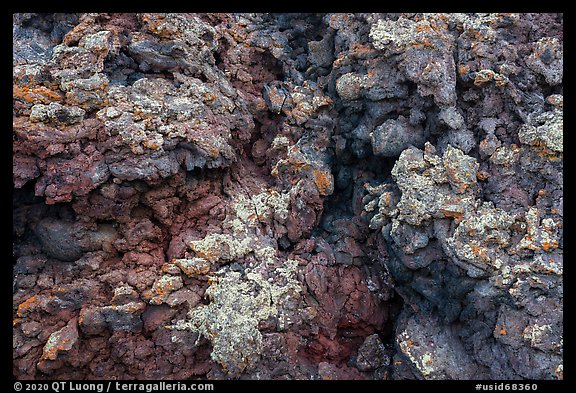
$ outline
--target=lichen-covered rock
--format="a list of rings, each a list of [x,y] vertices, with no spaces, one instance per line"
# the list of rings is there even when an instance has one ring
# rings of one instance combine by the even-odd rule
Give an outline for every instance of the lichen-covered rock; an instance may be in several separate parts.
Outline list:
[[[556,38],[543,37],[534,46],[532,54],[527,58],[527,65],[533,70],[543,76],[549,85],[557,85],[563,82],[563,47],[561,42]]]
[[[143,296],[147,299],[150,304],[154,305],[158,305],[163,303],[168,297],[171,293],[179,289],[183,286],[182,280],[180,276],[173,276],[168,274],[161,277],[155,282],[150,291],[144,292]]]
[[[461,218],[474,204],[477,187],[476,171],[479,166],[474,159],[465,155],[458,149],[449,146],[442,157],[435,154],[436,150],[431,144],[427,143],[424,151],[412,147],[403,151],[392,170],[392,174],[402,194],[396,206],[396,214],[399,220],[411,225],[418,225],[433,218]],[[385,203],[388,194],[383,194]]]
[[[563,110],[556,110],[554,111],[541,114],[537,116],[528,124],[523,125],[518,131],[518,135],[520,142],[531,146],[540,147],[544,147],[559,153],[563,152]]]
[[[51,334],[43,349],[41,360],[56,360],[59,354],[59,353],[69,351],[77,342],[79,337],[77,327],[77,321],[75,317],[74,319],[70,320],[66,326],[59,330]]]
[[[440,379],[483,379],[484,375],[478,372],[472,360],[460,342],[456,334],[450,329],[444,329],[437,321],[428,319],[424,321],[417,316],[401,315],[398,332],[396,338],[396,343],[405,360],[410,363],[411,367],[415,368],[420,378],[433,380]]]
[[[294,278],[297,261],[287,260],[286,267],[276,269],[276,274],[284,278],[285,284],[281,286],[268,282],[259,272],[249,272],[243,277],[239,272],[230,272],[222,277],[217,277],[206,291],[206,295],[212,300],[208,306],[200,306],[189,311],[187,320],[178,322],[169,328],[180,330],[187,329],[197,332],[206,337],[212,342],[213,347],[211,355],[212,359],[222,365],[231,376],[238,376],[245,370],[253,369],[259,360],[262,352],[262,336],[258,328],[259,323],[271,317],[281,319],[282,306],[288,297],[297,295],[301,290],[299,282]]]
[[[323,379],[563,379],[563,14],[547,13],[76,13],[18,13],[13,15],[13,370],[15,379]]]
[[[402,59],[399,66],[410,80],[417,83],[419,92],[422,96],[432,95],[439,105],[450,106],[454,104],[456,99],[456,77],[454,60],[451,51],[454,44],[454,39],[447,31],[446,25],[447,21],[440,15],[428,14],[423,16],[421,20],[416,21],[400,16],[397,21],[389,20],[380,20],[371,27],[370,38],[376,48],[383,51],[389,56],[393,54],[400,54]]]
[[[469,274],[475,274],[476,268],[485,271],[498,270],[508,263],[508,256],[505,251],[511,242],[511,227],[515,219],[500,209],[494,208],[492,203],[483,203],[473,214],[467,214],[455,230],[453,236],[445,240],[447,245],[456,256],[455,262],[460,262],[462,267],[469,270]]]
[[[190,259],[174,259],[173,263],[181,269],[183,273],[184,273],[188,276],[192,276],[196,275],[207,274],[210,270],[210,263],[206,259],[200,258],[194,258]]]
[[[31,108],[30,119],[37,122],[47,122],[49,121],[70,124],[81,122],[83,120],[85,113],[83,109],[76,107],[70,107],[64,106],[56,102],[51,102],[49,105],[37,104]]]

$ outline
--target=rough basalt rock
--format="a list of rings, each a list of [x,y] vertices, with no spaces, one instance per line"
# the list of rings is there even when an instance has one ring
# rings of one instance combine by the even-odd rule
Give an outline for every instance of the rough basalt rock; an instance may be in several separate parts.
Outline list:
[[[13,374],[16,379],[58,380],[117,379],[563,379],[563,14],[453,13],[352,14],[22,13],[13,15]]]

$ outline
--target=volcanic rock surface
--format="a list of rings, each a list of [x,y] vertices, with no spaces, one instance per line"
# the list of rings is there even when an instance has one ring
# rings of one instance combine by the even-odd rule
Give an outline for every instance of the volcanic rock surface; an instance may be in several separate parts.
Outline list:
[[[13,24],[13,375],[19,379],[562,379],[563,370],[563,14],[103,14],[14,14]]]

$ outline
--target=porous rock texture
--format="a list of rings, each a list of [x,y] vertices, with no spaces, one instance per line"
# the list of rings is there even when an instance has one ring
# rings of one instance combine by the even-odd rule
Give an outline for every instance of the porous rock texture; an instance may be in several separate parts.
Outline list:
[[[13,15],[13,375],[20,379],[562,379],[563,369],[563,15],[557,14],[17,14]]]

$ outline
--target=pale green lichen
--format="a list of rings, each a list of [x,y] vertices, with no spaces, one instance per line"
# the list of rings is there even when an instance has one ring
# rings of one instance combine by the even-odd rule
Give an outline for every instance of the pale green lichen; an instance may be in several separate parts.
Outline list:
[[[339,78],[336,82],[336,90],[338,94],[343,100],[347,100],[351,101],[360,98],[364,85],[366,78],[365,76],[362,76],[355,73],[346,73]]]
[[[385,50],[390,46],[394,46],[399,48],[403,48],[413,43],[415,39],[417,22],[401,17],[397,21],[389,20],[380,20],[372,26],[369,36],[373,43],[374,47],[381,50]]]
[[[435,153],[435,149],[428,141],[425,146],[425,151],[413,147],[407,149],[402,152],[392,171],[392,175],[402,193],[401,197],[397,205],[397,215],[396,219],[417,226],[433,218],[460,217],[474,206],[475,196],[477,162],[471,157],[467,156],[460,150],[449,145],[443,156],[439,157]],[[383,194],[380,199],[387,197]]]
[[[458,226],[451,237],[447,239],[447,244],[451,249],[451,253],[454,253],[458,260],[465,262],[465,266],[471,265],[485,271],[500,270],[508,259],[508,256],[505,250],[510,244],[511,236],[511,227],[515,219],[502,209],[495,208],[492,202],[484,202],[475,213],[467,216]]]
[[[249,236],[242,239],[237,239],[236,237],[226,234],[211,234],[200,240],[190,242],[191,249],[195,252],[198,257],[202,258],[211,263],[224,262],[230,262],[243,257],[253,250],[251,244],[252,240]]]
[[[281,135],[277,135],[272,142],[271,147],[273,150],[277,150],[287,148],[290,144],[290,140],[285,136]]]
[[[184,273],[189,277],[193,277],[206,274],[210,271],[210,263],[206,260],[202,258],[181,258],[179,259],[174,259],[172,262]]]
[[[548,332],[553,331],[550,325],[546,325],[532,324],[534,325],[529,325],[523,330],[522,337],[529,342],[531,347],[538,347],[541,343],[543,336]]]
[[[219,270],[214,277],[210,277],[211,283],[205,294],[211,300],[210,304],[197,307],[189,311],[188,319],[179,321],[168,329],[189,330],[199,333],[210,340],[213,346],[211,357],[217,362],[232,376],[237,376],[245,370],[251,368],[258,360],[262,352],[262,337],[257,325],[269,318],[277,318],[278,327],[281,331],[289,320],[282,312],[282,307],[285,301],[301,290],[300,284],[295,277],[298,261],[289,260],[270,272],[270,266],[276,266],[280,263],[276,248],[264,241],[258,234],[258,223],[272,224],[272,220],[283,222],[288,216],[289,196],[270,189],[262,189],[262,192],[253,195],[239,194],[233,198],[232,209],[223,222],[223,229],[232,229],[232,234],[209,234],[203,239],[191,241],[190,248],[194,251],[195,257],[175,259],[171,262],[189,276],[204,274],[210,270],[211,265],[229,263],[241,260],[252,253],[259,265],[254,269],[247,268],[244,274],[234,271]],[[269,272],[270,278],[266,279],[259,269]]]
[[[520,148],[516,147],[500,146],[502,147],[498,147],[490,157],[490,161],[492,164],[510,167],[517,163],[519,158],[519,154],[521,150]]]
[[[279,317],[284,303],[291,296],[301,291],[300,283],[296,279],[297,261],[288,260],[284,267],[274,269],[275,276],[280,277],[280,285],[265,279],[260,273],[251,271],[243,275],[238,272],[231,271],[220,277],[214,278],[210,286],[206,291],[206,295],[212,300],[210,304],[200,306],[189,311],[187,320],[179,321],[168,329],[189,330],[199,333],[210,340],[213,346],[211,357],[233,376],[237,376],[244,371],[253,367],[259,359],[262,352],[262,335],[258,329],[259,323],[271,317]]]
[[[159,305],[163,303],[168,297],[171,293],[180,289],[183,287],[183,282],[181,276],[175,276],[166,274],[155,281],[151,289],[144,292],[143,297],[152,305]]]
[[[527,212],[525,218],[527,226],[527,233],[516,246],[517,249],[528,249],[538,251],[551,251],[559,247],[558,232],[558,225],[552,218],[545,218],[540,221],[539,212],[536,207],[531,207]]]
[[[134,154],[142,154],[149,150],[161,150],[166,140],[178,138],[195,145],[210,160],[209,165],[220,163],[221,159],[230,160],[235,159],[235,152],[229,143],[232,137],[229,127],[224,127],[215,120],[219,116],[225,117],[235,110],[235,104],[219,90],[197,79],[176,72],[174,76],[180,85],[174,93],[174,85],[161,78],[141,78],[131,86],[114,86],[109,89],[107,96],[109,106],[98,112],[97,117],[103,121],[106,131],[111,135],[120,135],[122,143],[130,146]]]
[[[471,25],[470,21],[474,20],[478,25],[479,17],[470,18],[460,14],[424,13],[416,20],[409,19],[401,16],[396,20],[382,19],[373,24],[369,33],[369,37],[376,49],[383,50],[403,51],[410,46],[419,45],[431,49],[438,49],[452,44],[452,38],[446,32],[445,26],[450,20],[462,26],[464,24]]]
[[[537,147],[544,146],[556,152],[563,153],[563,110],[555,109],[554,111],[542,113],[534,118],[529,124],[525,124],[521,126],[518,132],[518,136],[521,143]]]
[[[431,353],[429,352],[424,353],[422,356],[418,356],[413,350],[415,344],[406,331],[404,331],[397,336],[397,342],[400,349],[404,355],[406,355],[411,362],[418,370],[424,377],[428,377],[436,371],[433,366],[434,360]]]
[[[370,223],[370,228],[379,229],[407,254],[411,254],[428,244],[428,236],[424,230],[434,219],[453,218],[457,225],[441,244],[448,256],[471,276],[497,275],[501,277],[501,285],[511,285],[519,274],[537,272],[548,274],[562,274],[562,266],[554,260],[547,262],[537,254],[531,264],[521,268],[513,256],[523,249],[549,253],[559,248],[560,239],[559,230],[560,224],[551,218],[539,219],[537,207],[529,208],[524,218],[519,214],[513,216],[489,202],[483,202],[478,196],[477,173],[479,166],[475,159],[466,155],[461,151],[449,145],[442,156],[435,155],[435,148],[427,142],[423,151],[414,147],[404,150],[392,170],[392,175],[401,194],[388,185],[366,186],[369,195],[364,210],[373,213]],[[517,161],[521,148],[502,146],[491,157],[491,161],[505,169]],[[526,233],[519,242],[512,244],[512,233],[526,229]]]
[[[276,256],[277,252],[277,251],[274,247],[268,246],[264,246],[266,247],[261,247],[255,248],[254,252],[257,259],[267,264],[268,265],[272,265],[276,262],[277,258]]]
[[[530,264],[530,268],[536,273],[549,274],[559,275],[559,276],[563,275],[563,268],[562,259],[560,262],[550,259],[545,260],[542,254],[536,254]]]
[[[552,86],[562,84],[563,78],[563,42],[555,37],[543,37],[532,46],[532,53],[526,60],[527,66],[533,71],[543,76],[546,81],[546,83]],[[542,60],[546,57],[546,61]]]
[[[51,334],[48,339],[43,349],[43,352],[40,360],[56,360],[60,352],[71,350],[78,340],[78,332],[76,323],[76,319],[72,319],[67,325]]]
[[[259,222],[268,222],[273,218],[281,223],[285,221],[288,215],[289,201],[289,193],[279,193],[273,189],[269,189],[257,194],[248,196],[241,195],[237,196],[234,204],[234,208],[237,216],[241,221],[251,227],[255,226]]]
[[[34,122],[49,122],[68,124],[80,123],[84,118],[85,112],[82,108],[63,105],[57,102],[53,102],[48,105],[40,104],[34,105],[31,109],[30,116],[30,120]]]
[[[507,77],[501,74],[497,73],[492,70],[488,69],[484,69],[475,73],[474,81],[474,85],[481,86],[487,83],[494,82],[497,87],[502,87],[508,84],[509,80]]]

